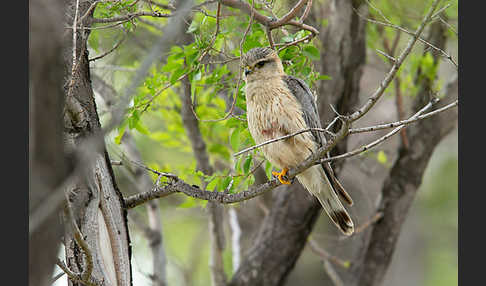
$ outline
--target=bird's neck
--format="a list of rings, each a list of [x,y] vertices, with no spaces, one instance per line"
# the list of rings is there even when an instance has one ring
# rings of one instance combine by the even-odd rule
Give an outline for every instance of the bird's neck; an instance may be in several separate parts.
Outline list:
[[[286,89],[281,75],[276,75],[274,76],[268,76],[247,82],[246,87],[246,95],[247,103],[263,104],[271,102],[274,99],[279,96],[280,93]]]

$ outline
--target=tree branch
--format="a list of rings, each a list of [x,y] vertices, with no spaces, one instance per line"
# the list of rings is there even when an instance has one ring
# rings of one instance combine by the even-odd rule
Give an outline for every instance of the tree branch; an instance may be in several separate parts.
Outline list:
[[[383,136],[368,144],[349,152],[339,155],[327,158],[325,158],[320,161],[321,163],[326,162],[332,161],[334,160],[347,158],[358,154],[366,151],[382,143],[389,138],[394,135],[398,133],[401,129],[405,127],[405,125],[401,125]],[[408,120],[415,121],[419,116],[439,101],[435,98],[425,106],[414,115]]]
[[[410,53],[413,47],[422,33],[425,27],[430,21],[433,13],[440,1],[441,0],[434,0],[434,1],[417,29],[413,34],[406,47],[401,53],[377,89],[370,97],[366,103],[358,110],[349,116],[349,121],[352,122],[357,120],[366,114],[374,105],[382,95],[395,76],[398,70],[406,58]]]
[[[410,31],[400,26],[394,24],[390,22],[384,22],[364,17],[357,12],[356,12],[360,17],[369,22],[372,23],[376,24],[393,28],[412,36],[416,35],[416,33]],[[457,62],[453,59],[451,55],[447,53],[442,49],[439,48],[421,37],[417,37],[418,40],[427,46],[439,52],[453,64],[457,70],[458,66]],[[429,21],[433,20],[434,16],[432,14],[429,18]]]
[[[349,134],[353,134],[365,132],[375,131],[385,129],[392,128],[403,125],[407,125],[425,119],[429,118],[437,114],[458,106],[458,100],[455,101],[447,105],[442,107],[435,110],[419,116],[415,118],[410,118],[406,120],[403,120],[391,123],[386,123],[368,127],[356,128],[355,129],[351,128],[349,131]]]
[[[166,14],[158,12],[139,11],[141,12],[139,12],[129,13],[125,15],[118,16],[110,18],[94,18],[92,19],[92,23],[106,23],[121,22],[125,22],[133,20],[135,18],[139,17],[148,16],[156,18],[167,18],[173,16],[172,14]]]
[[[279,27],[286,24],[287,23],[296,16],[296,15],[303,7],[310,0],[299,0],[295,5],[294,7],[289,10],[286,14],[279,19],[270,23],[269,27],[272,29]]]
[[[160,198],[175,193],[182,193],[188,196],[199,199],[226,204],[236,203],[253,198],[273,189],[281,184],[278,179],[274,179],[264,184],[252,187],[238,193],[228,193],[213,191],[202,190],[199,186],[188,184],[174,175],[165,173],[157,172],[170,179],[165,183],[154,191],[149,191],[135,195],[130,196],[125,199],[126,208],[129,209],[142,204],[150,200]]]

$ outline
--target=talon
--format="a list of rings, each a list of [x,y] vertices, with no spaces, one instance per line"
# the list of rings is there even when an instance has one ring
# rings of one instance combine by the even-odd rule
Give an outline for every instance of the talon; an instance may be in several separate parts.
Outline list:
[[[273,175],[277,177],[282,184],[291,184],[291,181],[284,179],[283,176],[285,176],[289,169],[288,168],[284,168],[280,171],[282,172],[272,172]]]

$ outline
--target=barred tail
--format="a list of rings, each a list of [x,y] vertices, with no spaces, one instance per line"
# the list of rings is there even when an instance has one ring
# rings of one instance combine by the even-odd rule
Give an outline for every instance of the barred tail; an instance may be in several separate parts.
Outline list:
[[[351,235],[354,231],[354,225],[351,218],[339,199],[336,192],[333,188],[331,183],[322,166],[318,165],[311,167],[297,176],[300,183],[312,194],[317,198],[327,214],[339,229],[346,235]]]

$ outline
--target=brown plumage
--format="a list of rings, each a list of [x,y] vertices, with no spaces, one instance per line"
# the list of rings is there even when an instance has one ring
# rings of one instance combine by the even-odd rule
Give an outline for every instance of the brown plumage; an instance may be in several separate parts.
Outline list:
[[[282,63],[276,52],[269,48],[254,48],[247,52],[242,59],[245,69],[247,116],[249,131],[257,144],[301,130],[309,128],[321,128],[320,120],[317,111],[315,100],[305,82],[299,79],[285,74]],[[313,195],[317,198],[330,218],[344,234],[351,235],[354,230],[354,225],[349,215],[339,199],[339,197],[349,204],[353,204],[352,200],[337,179],[329,163],[313,166],[296,176],[300,183]],[[282,177],[289,168],[295,167],[327,141],[321,132],[306,132],[285,140],[265,145],[261,149],[264,155],[273,165],[283,169],[281,173],[275,173],[282,183],[290,183]]]

